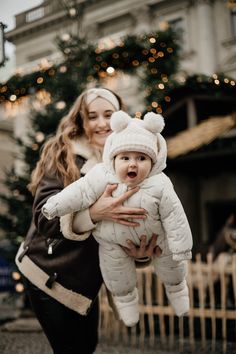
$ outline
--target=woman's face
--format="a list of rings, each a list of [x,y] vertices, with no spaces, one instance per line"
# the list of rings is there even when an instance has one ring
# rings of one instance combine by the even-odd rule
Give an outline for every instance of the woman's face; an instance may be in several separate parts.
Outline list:
[[[98,146],[103,148],[107,138],[111,133],[110,122],[110,118],[112,114],[115,110],[113,106],[110,102],[103,98],[98,97],[88,105],[88,117],[84,124],[84,128],[85,132],[91,143]]]

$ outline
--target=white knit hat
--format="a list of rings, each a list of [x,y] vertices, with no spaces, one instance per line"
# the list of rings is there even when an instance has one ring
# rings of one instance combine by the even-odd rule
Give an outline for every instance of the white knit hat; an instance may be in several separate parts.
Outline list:
[[[159,133],[163,130],[164,126],[164,119],[160,114],[156,114],[152,112],[145,114],[144,119],[131,118],[128,114],[122,111],[118,111],[113,113],[110,121],[111,128],[113,132],[109,137],[106,142],[104,149],[104,156],[110,160],[111,160],[118,154],[122,152],[129,151],[141,152],[147,155],[152,159],[153,163],[157,163]]]

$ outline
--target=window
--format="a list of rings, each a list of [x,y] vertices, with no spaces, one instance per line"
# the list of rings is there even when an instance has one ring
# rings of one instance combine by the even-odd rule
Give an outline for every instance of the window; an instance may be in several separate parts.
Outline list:
[[[32,22],[41,18],[44,17],[44,7],[40,7],[40,8],[35,9],[26,13],[26,22]]]
[[[169,24],[174,30],[179,31],[183,34],[182,35],[183,37],[184,27],[184,22],[183,18],[178,18],[174,19],[168,21]]]
[[[236,37],[236,8],[235,8],[230,11],[231,13],[231,19],[232,33],[233,37]]]

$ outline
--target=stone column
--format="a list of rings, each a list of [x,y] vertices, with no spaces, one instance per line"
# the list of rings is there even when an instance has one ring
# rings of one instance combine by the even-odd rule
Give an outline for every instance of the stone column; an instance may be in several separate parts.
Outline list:
[[[215,35],[213,15],[213,5],[212,7],[213,1],[211,0],[197,0],[197,19],[198,17],[197,26],[198,26],[197,30],[197,34],[196,38],[198,38],[196,45],[197,50],[198,54],[198,68],[199,72],[207,75],[211,75],[215,72],[217,63],[216,60]]]

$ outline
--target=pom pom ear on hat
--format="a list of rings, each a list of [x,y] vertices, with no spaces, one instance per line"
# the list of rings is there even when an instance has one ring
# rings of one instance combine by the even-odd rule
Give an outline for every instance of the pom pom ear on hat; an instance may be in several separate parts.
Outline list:
[[[118,132],[126,128],[132,120],[132,119],[126,112],[119,110],[121,111],[114,112],[111,117],[110,124],[112,130],[116,132]]]
[[[163,116],[159,114],[157,114],[153,112],[148,112],[150,113],[145,114],[144,119],[144,127],[148,130],[153,133],[161,133],[165,125]]]

